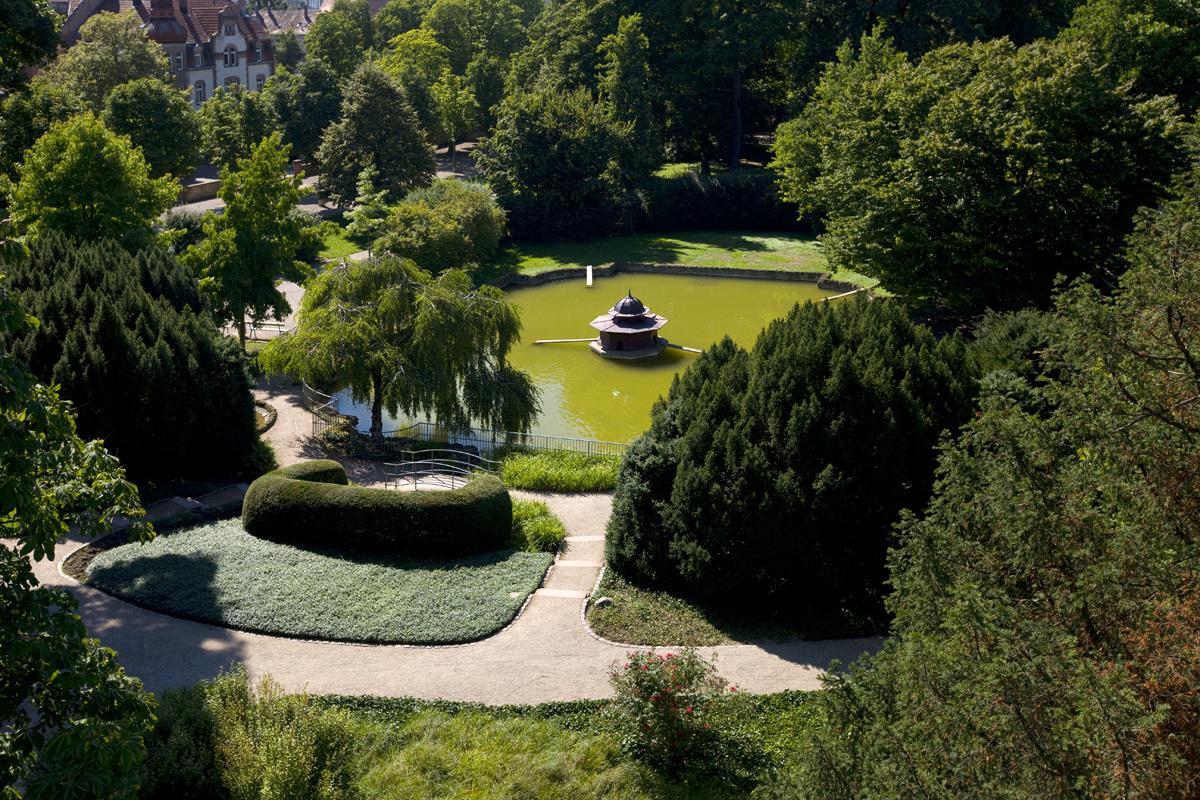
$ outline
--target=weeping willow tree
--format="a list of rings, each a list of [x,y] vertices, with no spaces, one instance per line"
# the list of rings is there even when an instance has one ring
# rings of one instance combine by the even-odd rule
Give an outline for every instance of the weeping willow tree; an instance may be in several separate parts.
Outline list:
[[[301,305],[297,329],[272,341],[260,355],[260,362],[269,373],[294,375],[313,385],[348,387],[356,401],[371,403],[371,435],[382,437],[384,409],[390,414],[427,415],[450,429],[464,429],[473,422],[502,430],[528,431],[539,412],[537,391],[527,375],[506,364],[507,353],[519,341],[521,324],[516,308],[494,287],[473,288],[467,274],[454,269],[433,277],[408,260],[388,255],[362,262],[344,262],[311,281]]]

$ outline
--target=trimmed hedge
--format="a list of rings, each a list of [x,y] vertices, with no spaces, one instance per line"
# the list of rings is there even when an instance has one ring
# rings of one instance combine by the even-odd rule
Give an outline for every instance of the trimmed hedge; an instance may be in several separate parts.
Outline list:
[[[344,469],[337,461],[315,459],[265,474],[251,484],[243,504],[243,526],[251,535],[281,543],[423,557],[458,556],[504,549],[511,538],[513,521],[512,502],[505,485],[495,476],[482,475],[458,490],[427,492],[403,492],[350,485]]]

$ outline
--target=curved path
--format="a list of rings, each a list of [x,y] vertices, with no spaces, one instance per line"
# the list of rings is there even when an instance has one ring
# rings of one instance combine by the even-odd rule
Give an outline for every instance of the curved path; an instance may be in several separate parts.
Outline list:
[[[288,689],[324,693],[391,695],[501,703],[529,703],[608,696],[608,667],[632,648],[599,640],[584,626],[580,610],[595,582],[603,559],[603,535],[612,504],[609,495],[538,495],[567,526],[568,544],[516,622],[493,637],[467,645],[432,647],[351,644],[308,641],[246,633],[178,619],[138,608],[63,576],[57,565],[78,546],[78,541],[59,546],[56,561],[35,563],[35,571],[42,584],[66,587],[79,598],[79,611],[89,630],[106,645],[114,648],[129,673],[142,679],[153,692],[210,677],[233,662],[243,662],[252,676],[268,672]],[[716,654],[719,671],[741,689],[754,692],[818,688],[820,675],[833,658],[845,663],[878,646],[880,639],[773,643],[700,648],[706,654]],[[281,465],[314,455],[306,444],[309,421],[293,390],[282,387],[258,393],[279,410],[279,419],[269,435]],[[369,465],[349,465],[357,480],[372,482]]]

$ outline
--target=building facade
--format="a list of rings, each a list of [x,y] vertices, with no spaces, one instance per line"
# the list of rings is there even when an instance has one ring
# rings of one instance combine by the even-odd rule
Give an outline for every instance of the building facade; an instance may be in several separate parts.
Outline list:
[[[219,87],[240,85],[252,91],[260,90],[275,70],[273,43],[261,17],[247,11],[241,1],[217,0],[70,0],[67,19],[62,28],[62,38],[69,44],[77,39],[79,27],[94,14],[132,10],[142,19],[147,36],[162,47],[167,58],[172,78],[177,87],[189,90],[193,104],[198,108]]]

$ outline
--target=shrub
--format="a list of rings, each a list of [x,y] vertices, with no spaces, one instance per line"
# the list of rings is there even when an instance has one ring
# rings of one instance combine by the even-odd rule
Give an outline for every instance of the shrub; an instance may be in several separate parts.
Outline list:
[[[727,339],[700,357],[673,383],[667,399],[654,407],[650,431],[635,441],[620,469],[606,545],[608,563],[637,584],[678,590],[725,609],[754,608],[757,614],[805,612],[805,623],[826,634],[878,624],[882,617],[882,594],[891,528],[901,509],[922,505],[931,490],[936,445],[943,431],[955,429],[970,413],[975,380],[959,338],[936,339],[927,328],[913,324],[898,304],[859,298],[838,303],[798,306],[785,318],[770,324],[749,354]]]
[[[638,192],[639,214],[636,224],[639,229],[654,231],[675,231],[686,229],[774,231],[804,229],[808,227],[795,205],[780,199],[774,176],[765,170],[744,167],[738,171],[704,176],[697,169],[672,177],[657,176],[650,178]]]
[[[616,694],[608,712],[615,719],[622,734],[622,746],[630,754],[672,773],[711,757],[717,737],[709,720],[713,702],[726,691],[726,681],[717,674],[715,664],[702,658],[694,649],[687,648],[679,653],[630,652],[624,665],[614,663],[610,670],[610,681]]]
[[[551,513],[546,503],[539,501],[513,500],[513,517],[514,547],[532,552],[556,552],[566,538],[567,532],[560,520]]]
[[[430,187],[411,191],[382,225],[382,234],[373,245],[373,249],[410,258],[423,268],[437,271],[490,261],[497,254],[501,240],[505,234],[505,215],[489,189],[482,184],[455,180],[438,180]]]
[[[620,460],[614,456],[591,455],[566,451],[544,452],[514,452],[504,458],[500,473],[501,480],[511,488],[533,491],[564,492],[601,492],[612,491],[615,486]]]
[[[151,800],[176,800],[224,798],[231,800],[269,800],[304,797],[312,800],[349,800],[357,797],[358,755],[368,727],[354,721],[348,712],[315,706],[306,694],[287,695],[267,676],[253,689],[243,669],[239,669],[189,688],[164,694],[155,733],[149,738],[147,763],[139,796]]]
[[[243,502],[243,526],[254,536],[287,544],[324,546],[418,557],[463,555],[501,549],[512,538],[512,502],[507,490],[498,478],[488,475],[479,476],[460,489],[434,492],[403,492],[350,485],[343,467],[334,461],[309,461],[263,475],[252,483]]]

